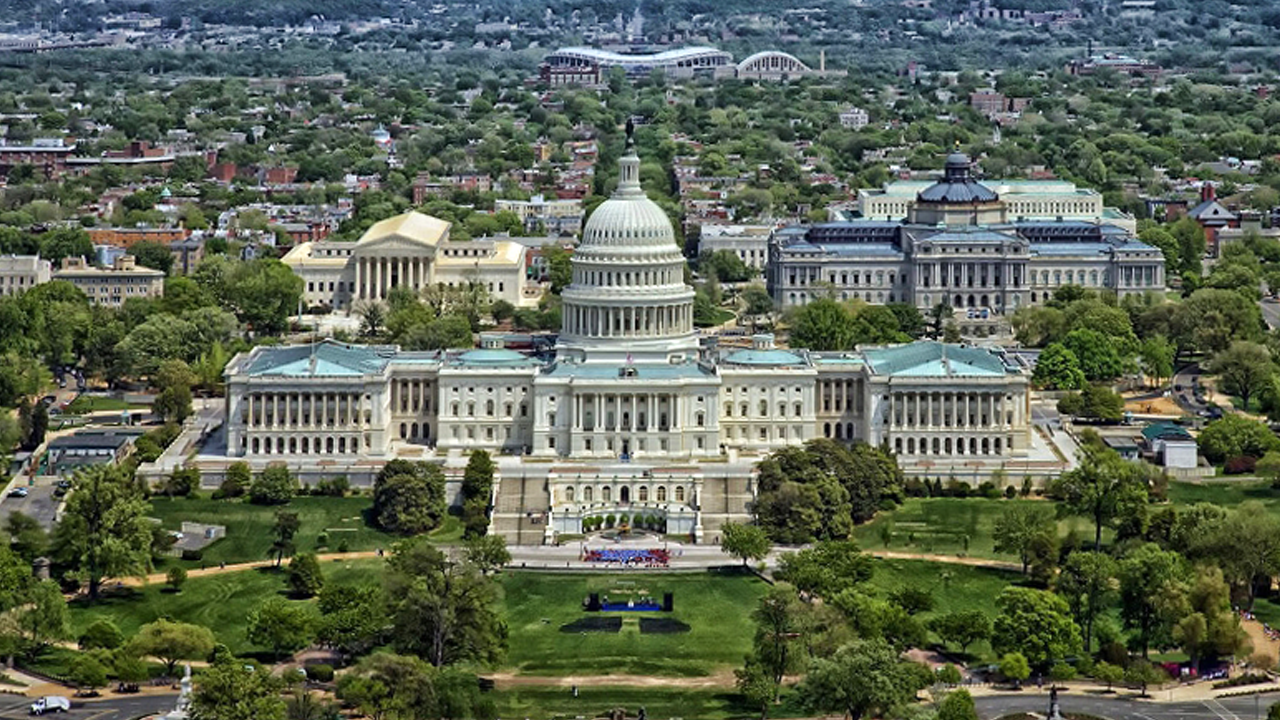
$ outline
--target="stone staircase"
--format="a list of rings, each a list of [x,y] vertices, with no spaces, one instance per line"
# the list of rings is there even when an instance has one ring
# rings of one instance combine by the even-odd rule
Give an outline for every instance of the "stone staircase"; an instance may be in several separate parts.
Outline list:
[[[491,527],[492,532],[504,538],[508,545],[541,545],[546,527],[545,516],[551,501],[545,477],[530,478],[503,473],[499,480]]]

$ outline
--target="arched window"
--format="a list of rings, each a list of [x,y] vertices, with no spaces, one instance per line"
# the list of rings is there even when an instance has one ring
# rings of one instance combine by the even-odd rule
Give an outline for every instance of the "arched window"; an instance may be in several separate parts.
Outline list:
[[[486,401],[486,416],[490,417],[494,416],[495,409],[495,405],[494,400],[490,399]]]
[[[404,423],[400,423],[399,427],[399,431],[400,439],[407,439],[407,425]]]
[[[656,490],[656,500],[659,502],[667,502],[667,490],[665,486],[659,486]]]
[[[675,501],[681,503],[685,502],[685,490],[683,486],[676,486],[674,496],[675,494]]]
[[[649,495],[647,486],[641,486],[638,490],[638,502],[648,502],[648,495]]]
[[[733,417],[732,407],[732,403],[727,401],[724,405],[724,412],[726,417]]]
[[[611,486],[604,486],[602,489],[602,501],[606,503],[611,502]]]
[[[802,404],[798,402],[794,404],[794,415],[799,418],[802,414]]]
[[[740,407],[741,411],[741,417],[747,417],[748,413],[748,405],[746,402],[742,402]]]
[[[573,503],[575,500],[575,489],[571,486],[565,488],[564,492],[564,496],[565,502],[569,503]]]
[[[767,401],[763,400],[759,400],[759,415],[762,417],[766,417],[768,413],[767,408]]]
[[[467,417],[475,417],[475,402],[468,402],[467,409]]]
[[[589,486],[583,489],[583,503],[591,503],[593,500],[593,488]]]
[[[701,411],[695,414],[695,423],[697,427],[705,427],[705,420],[704,415]]]

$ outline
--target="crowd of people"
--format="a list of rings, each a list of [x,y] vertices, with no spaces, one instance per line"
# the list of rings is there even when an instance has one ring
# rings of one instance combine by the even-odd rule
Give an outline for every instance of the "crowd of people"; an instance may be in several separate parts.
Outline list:
[[[638,549],[604,548],[586,550],[581,559],[586,562],[618,564],[632,566],[657,567],[668,567],[670,559],[670,552],[665,549]]]

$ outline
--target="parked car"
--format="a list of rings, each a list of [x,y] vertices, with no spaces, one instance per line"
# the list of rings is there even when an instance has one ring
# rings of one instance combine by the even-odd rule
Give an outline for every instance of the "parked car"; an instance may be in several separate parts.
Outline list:
[[[29,493],[28,488],[24,487],[17,487],[13,489],[8,493],[8,497],[19,498],[23,498],[27,497]]]
[[[42,715],[47,712],[66,712],[70,710],[71,704],[68,698],[60,696],[47,696],[38,699],[30,707],[30,713],[36,715]]]

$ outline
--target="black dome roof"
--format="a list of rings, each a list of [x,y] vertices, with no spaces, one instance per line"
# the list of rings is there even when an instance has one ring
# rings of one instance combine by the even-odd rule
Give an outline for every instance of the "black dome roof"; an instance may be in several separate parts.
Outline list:
[[[920,192],[917,199],[922,202],[947,203],[971,203],[992,202],[998,199],[998,194],[979,182],[972,175],[972,164],[968,156],[956,150],[946,158],[943,178]]]

